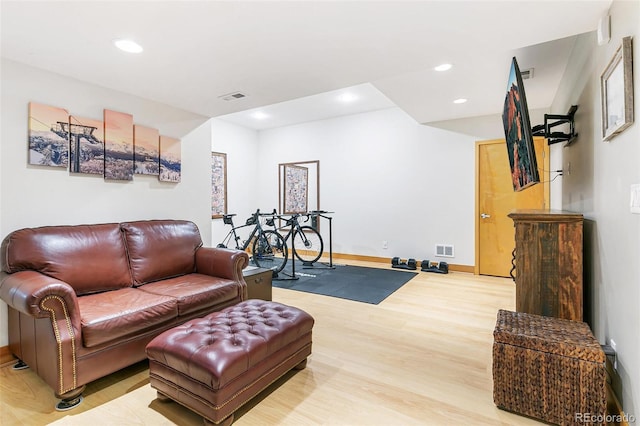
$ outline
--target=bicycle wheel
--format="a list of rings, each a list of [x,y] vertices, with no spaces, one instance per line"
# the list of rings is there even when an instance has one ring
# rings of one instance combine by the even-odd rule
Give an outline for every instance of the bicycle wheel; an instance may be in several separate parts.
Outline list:
[[[285,266],[287,261],[288,251],[286,244],[282,236],[278,233],[274,231],[264,231],[254,240],[252,250],[254,263],[258,266],[270,269],[276,273],[280,272]]]
[[[294,253],[297,258],[304,263],[314,263],[322,256],[323,250],[323,240],[317,230],[309,226],[301,226],[300,229],[295,232],[294,237]]]

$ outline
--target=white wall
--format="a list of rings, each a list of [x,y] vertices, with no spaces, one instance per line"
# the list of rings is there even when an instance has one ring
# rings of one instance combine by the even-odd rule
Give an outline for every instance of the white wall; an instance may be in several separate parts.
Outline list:
[[[588,220],[585,226],[585,318],[590,324],[601,343],[616,341],[618,353],[618,369],[622,390],[621,398],[625,412],[639,418],[640,412],[640,310],[640,215],[629,213],[630,185],[640,183],[640,126],[638,122],[638,103],[640,80],[637,64],[640,57],[640,2],[614,1],[611,7],[611,41],[602,47],[597,45],[595,34],[582,35],[577,44],[562,82],[563,90],[559,92],[552,107],[555,113],[564,113],[572,103],[580,106],[576,116],[576,128],[579,134],[578,140],[568,148],[554,150],[554,155],[562,157],[561,163],[565,168],[571,162],[571,174],[562,178],[562,208],[583,213]],[[633,36],[634,77],[636,116],[634,124],[609,142],[602,142],[600,95],[600,77],[624,36]]]
[[[263,179],[258,170],[259,159],[258,152],[258,132],[241,126],[218,119],[209,121],[212,129],[211,144],[211,151],[227,154],[227,212],[235,214],[234,221],[236,225],[243,224],[250,215],[260,206],[256,204],[258,197],[258,182]],[[222,219],[213,219],[212,224],[212,245],[218,245],[231,228],[223,224]]]
[[[504,139],[505,135],[501,114],[493,114],[480,116],[426,123],[426,125],[472,136],[479,140]],[[532,126],[538,125],[544,123],[544,115],[549,113],[549,109],[529,109],[529,116]],[[497,93],[496,99],[504,98],[504,93]],[[526,81],[524,84],[526,90]]]
[[[1,72],[1,135],[0,190],[2,197],[0,208],[0,239],[18,228],[62,224],[96,223],[159,218],[172,218],[192,220],[199,226],[206,243],[211,233],[210,208],[210,151],[211,129],[204,117],[163,105],[2,59]],[[61,107],[80,116],[101,119],[104,108],[131,113],[135,123],[159,129],[161,134],[182,138],[182,182],[177,184],[159,182],[156,177],[136,175],[132,182],[106,182],[98,176],[70,175],[67,170],[51,167],[31,166],[27,165],[28,129],[28,105],[30,101]],[[8,344],[6,322],[7,314],[5,302],[0,302],[0,347]]]
[[[455,248],[455,259],[440,258],[454,264],[474,265],[474,185],[475,171],[474,158],[475,138],[417,124],[412,118],[398,108],[382,110],[267,130],[259,132],[258,193],[259,205],[270,210],[278,204],[278,163],[320,160],[320,208],[335,212],[333,222],[333,250],[337,253],[423,259],[434,259],[435,243],[453,244]],[[323,235],[326,241],[328,226],[323,226]],[[388,241],[388,249],[382,249],[382,241]]]

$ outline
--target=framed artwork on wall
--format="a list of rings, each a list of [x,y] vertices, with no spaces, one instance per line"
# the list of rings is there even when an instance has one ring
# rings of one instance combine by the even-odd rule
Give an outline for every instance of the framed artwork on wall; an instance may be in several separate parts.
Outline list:
[[[303,213],[307,212],[308,206],[308,168],[296,165],[288,164],[284,164],[284,214],[299,213]]]
[[[224,153],[211,152],[211,193],[212,219],[221,218],[225,214],[227,214],[227,155]]]
[[[601,76],[602,127],[603,139],[608,141],[629,127],[634,122],[633,95],[633,79],[632,70],[633,66],[632,49],[632,37],[625,37]]]
[[[105,180],[132,181],[134,173],[158,176],[159,181],[177,183],[181,182],[181,143],[180,139],[159,135],[159,130],[139,125],[134,125],[132,114],[103,109],[103,121],[72,115],[65,109],[32,102],[28,104],[28,161],[30,165],[68,167],[71,174],[84,174],[103,175]]]

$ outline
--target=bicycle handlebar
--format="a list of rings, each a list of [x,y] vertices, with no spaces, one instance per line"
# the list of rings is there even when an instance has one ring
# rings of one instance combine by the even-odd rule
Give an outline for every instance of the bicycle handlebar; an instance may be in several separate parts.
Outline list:
[[[260,212],[259,208],[256,212],[257,215],[262,216],[278,216],[275,207],[271,213],[260,213]]]

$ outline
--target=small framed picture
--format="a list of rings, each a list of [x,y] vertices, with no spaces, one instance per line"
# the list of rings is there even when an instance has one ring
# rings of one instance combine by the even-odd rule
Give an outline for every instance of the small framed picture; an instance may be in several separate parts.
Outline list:
[[[602,127],[604,141],[608,141],[623,131],[634,122],[633,99],[632,48],[632,37],[625,37],[601,76]]]
[[[301,213],[306,213],[308,208],[308,168],[291,164],[285,164],[284,169],[285,178],[284,181],[284,214]]]
[[[212,212],[212,219],[222,218],[227,212],[227,157],[226,153],[211,152],[211,190]]]

